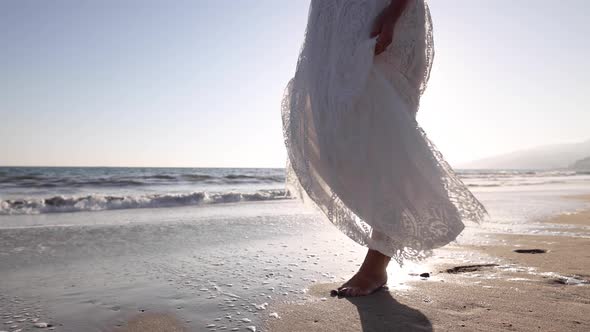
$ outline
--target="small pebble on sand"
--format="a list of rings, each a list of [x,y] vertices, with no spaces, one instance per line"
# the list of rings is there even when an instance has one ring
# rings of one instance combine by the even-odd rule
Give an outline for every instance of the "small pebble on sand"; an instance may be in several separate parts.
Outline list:
[[[35,327],[40,328],[45,328],[49,327],[49,324],[45,322],[38,322],[34,324]]]
[[[277,319],[279,319],[279,317],[278,313],[274,312],[272,313],[270,313],[269,316],[270,317]]]
[[[252,332],[256,332],[256,327],[254,326],[248,326],[247,329],[248,330]]]
[[[247,318],[243,318],[241,321],[245,323],[250,323],[251,321],[251,320]]]

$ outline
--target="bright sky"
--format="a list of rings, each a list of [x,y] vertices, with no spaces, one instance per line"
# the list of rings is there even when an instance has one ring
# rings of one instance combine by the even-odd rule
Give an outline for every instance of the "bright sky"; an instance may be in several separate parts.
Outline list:
[[[293,74],[306,23],[308,0],[157,0],[94,0],[0,0],[0,165],[212,166],[283,167],[285,160],[280,114],[280,102],[285,84]],[[590,86],[590,25],[587,21],[590,5],[587,0],[430,0],[435,30],[436,57],[430,85],[424,97],[418,120],[451,164],[543,144],[581,141],[590,138],[590,115],[586,99]]]

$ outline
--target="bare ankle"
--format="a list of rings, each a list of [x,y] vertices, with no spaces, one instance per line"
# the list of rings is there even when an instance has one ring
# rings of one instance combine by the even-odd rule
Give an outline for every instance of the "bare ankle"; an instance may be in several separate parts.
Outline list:
[[[386,269],[391,258],[385,255],[384,255],[377,251],[369,249],[364,261],[359,270],[359,272],[366,275],[379,276],[386,275]]]

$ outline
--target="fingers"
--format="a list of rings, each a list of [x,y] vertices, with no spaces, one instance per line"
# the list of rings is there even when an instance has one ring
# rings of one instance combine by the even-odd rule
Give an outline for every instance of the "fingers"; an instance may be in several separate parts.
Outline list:
[[[377,55],[383,53],[392,42],[393,38],[393,27],[389,26],[384,26],[384,27],[379,35],[377,39],[377,42],[375,48],[375,55]]]
[[[374,55],[378,55],[384,52],[386,48],[386,47],[378,43],[375,47]]]
[[[375,55],[378,55],[384,52],[391,43],[391,41],[387,41],[383,42],[378,40],[377,44],[375,46]]]
[[[370,34],[370,38],[373,38],[378,36],[381,32],[381,25],[379,24],[375,24]]]
[[[374,23],[370,34],[370,38],[372,38],[376,37],[382,32],[383,22],[383,16],[381,13],[377,18]]]

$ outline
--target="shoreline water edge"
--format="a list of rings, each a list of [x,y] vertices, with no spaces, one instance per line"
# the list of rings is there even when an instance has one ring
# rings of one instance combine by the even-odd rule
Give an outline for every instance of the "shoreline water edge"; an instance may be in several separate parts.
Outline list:
[[[75,212],[21,212],[0,214],[0,331],[36,331],[40,328],[62,331],[460,331],[590,331],[588,312],[590,301],[590,189],[585,175],[498,173],[466,176],[464,181],[479,184],[473,191],[491,212],[490,221],[480,225],[469,225],[455,243],[435,251],[435,256],[419,264],[409,262],[402,267],[390,266],[389,290],[361,299],[337,299],[328,292],[356,272],[365,251],[317,214],[293,199],[229,200],[219,204],[191,204],[154,207],[107,209],[80,209]],[[88,182],[105,177],[101,169],[89,174],[71,169],[48,175],[37,169],[37,179],[24,178],[0,185],[0,200],[37,199],[56,196],[102,196],[181,195],[189,191],[246,193],[281,190],[280,170],[211,170],[197,173],[209,176],[210,183],[196,185],[169,179],[195,174],[195,170],[123,170],[116,181],[143,176],[159,183],[118,187],[88,186]],[[44,188],[29,186],[26,181],[49,184],[65,177],[70,184]],[[504,185],[482,186],[486,181]]]

